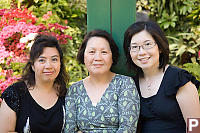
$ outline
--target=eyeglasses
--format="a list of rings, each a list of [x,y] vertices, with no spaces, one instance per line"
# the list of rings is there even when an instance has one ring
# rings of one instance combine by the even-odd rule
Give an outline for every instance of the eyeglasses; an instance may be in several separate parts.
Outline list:
[[[138,52],[140,49],[141,46],[144,50],[148,50],[154,47],[156,44],[155,42],[145,42],[144,44],[140,45],[140,46],[136,44],[130,45],[129,50],[132,52]]]

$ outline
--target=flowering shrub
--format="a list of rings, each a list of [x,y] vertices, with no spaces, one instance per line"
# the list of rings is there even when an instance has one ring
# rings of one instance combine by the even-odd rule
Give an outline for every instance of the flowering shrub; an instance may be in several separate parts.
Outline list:
[[[38,19],[33,15],[26,9],[23,10],[19,9],[10,9],[12,10],[6,9],[1,9],[0,12],[1,17],[2,15],[0,23],[0,29],[1,29],[6,26],[10,25],[14,25],[19,22],[23,22],[35,24],[36,23],[36,19]]]
[[[67,26],[63,26],[57,23],[51,24],[52,23],[48,24],[48,26],[43,25],[45,24],[40,24],[40,30],[37,32],[40,33],[44,34],[47,33],[47,34],[52,33],[50,34],[54,36],[59,40],[60,44],[67,44],[68,41],[67,38],[70,39],[72,39],[72,37],[68,35],[65,35],[63,31],[69,28]]]
[[[13,75],[13,71],[10,69],[8,70],[2,70],[1,74],[3,74],[0,76],[4,76],[6,80],[5,81],[1,80],[0,81],[0,89],[1,93],[7,88],[9,84],[11,84],[17,80],[18,78],[19,80],[19,76]]]
[[[48,12],[40,19],[37,18],[30,12],[26,9],[22,10],[23,9],[17,9],[11,10],[5,9],[1,9],[0,12],[0,95],[7,87],[21,77],[20,76],[23,67],[28,58],[28,53],[31,46],[33,42],[34,37],[39,33],[45,34],[49,34],[49,33],[57,38],[60,42],[60,44],[67,44],[68,40],[68,39],[72,39],[72,37],[68,35],[65,34],[65,30],[69,29],[68,28],[67,26],[63,26],[57,23],[48,23],[48,19],[52,18],[52,12]],[[39,20],[45,20],[45,23],[42,21]]]
[[[12,58],[8,59],[9,60],[7,63],[8,66],[9,64],[8,62],[11,62],[11,61],[24,63],[26,61],[27,57],[26,52],[25,54],[26,46],[25,48],[25,43],[20,43],[20,38],[29,34],[30,33],[35,33],[39,31],[40,27],[32,24],[31,23],[27,24],[24,22],[19,22],[16,24],[8,25],[3,28],[0,33],[0,46],[2,51],[0,54],[0,63],[4,63],[8,56]]]

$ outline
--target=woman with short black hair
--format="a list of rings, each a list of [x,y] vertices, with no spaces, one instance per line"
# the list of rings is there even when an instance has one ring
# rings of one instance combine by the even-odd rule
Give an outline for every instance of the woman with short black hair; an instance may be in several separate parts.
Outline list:
[[[174,66],[169,65],[169,45],[167,40],[164,34],[158,24],[150,20],[146,21],[137,22],[128,27],[124,35],[124,49],[127,60],[127,64],[131,70],[135,70],[136,76],[134,77],[141,101],[140,102],[141,107],[140,116],[138,127],[138,132],[145,133],[186,133],[186,126],[187,118],[200,118],[200,109],[199,98],[197,88],[199,88],[200,82],[198,81],[191,75],[185,70],[179,68]]]
[[[128,133],[132,133],[136,132],[136,128],[139,114],[139,96],[136,89],[135,84],[132,78],[122,75],[111,72],[112,65],[116,64],[119,56],[118,48],[110,34],[103,30],[92,30],[86,35],[80,48],[77,57],[79,62],[85,65],[89,73],[88,77],[75,83],[69,88],[69,92],[66,96],[65,103],[66,101],[66,120],[65,133],[74,133],[78,131],[85,133],[120,133],[124,132]]]

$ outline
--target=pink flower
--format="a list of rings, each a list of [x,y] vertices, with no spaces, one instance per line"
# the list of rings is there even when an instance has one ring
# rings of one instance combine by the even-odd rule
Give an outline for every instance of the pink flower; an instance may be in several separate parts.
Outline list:
[[[48,20],[52,14],[52,11],[48,11],[46,15],[45,13],[42,18],[45,20]]]
[[[200,51],[199,49],[198,54],[199,60],[200,58]]]
[[[1,80],[0,84],[0,88],[2,94],[3,93],[7,87],[15,82],[19,79],[19,76],[15,76],[15,74],[13,77],[9,77],[4,81]]]
[[[6,51],[5,47],[0,45],[0,64],[4,63],[4,59],[8,57],[9,57],[9,53],[10,52]]]
[[[49,19],[49,15],[48,14],[44,14],[42,18],[45,20],[48,20]]]
[[[52,11],[48,11],[47,14],[47,15],[51,16],[52,15]]]
[[[65,24],[68,24],[68,22],[69,21],[65,20]]]

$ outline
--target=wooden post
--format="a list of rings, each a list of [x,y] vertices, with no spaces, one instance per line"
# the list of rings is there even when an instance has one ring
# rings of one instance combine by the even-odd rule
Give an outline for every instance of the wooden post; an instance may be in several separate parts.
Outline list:
[[[125,30],[134,22],[135,22],[136,14],[136,0],[87,0],[87,31],[89,31],[95,29],[102,29],[112,34],[112,36],[117,44],[120,51],[120,57],[117,65],[116,65],[111,69],[112,71],[117,73],[126,75],[131,76],[133,75],[133,72],[128,72],[127,66],[126,64],[126,60],[123,49],[123,38]]]

